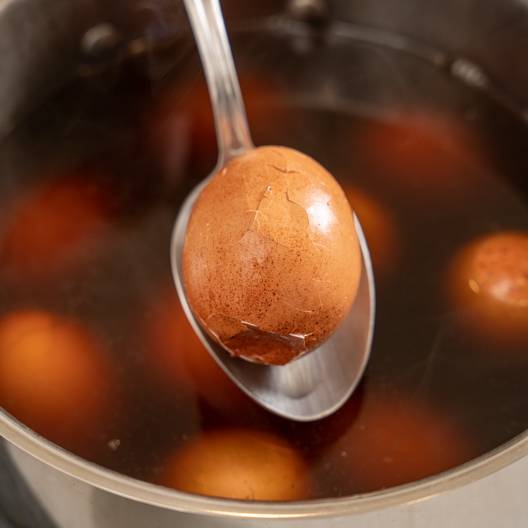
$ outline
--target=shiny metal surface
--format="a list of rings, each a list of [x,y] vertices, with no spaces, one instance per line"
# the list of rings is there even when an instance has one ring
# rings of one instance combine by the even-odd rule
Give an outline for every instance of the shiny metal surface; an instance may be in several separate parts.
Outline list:
[[[197,496],[163,488],[128,478],[92,465],[49,444],[4,415],[0,415],[0,436],[10,440],[0,443],[1,459],[12,481],[24,482],[36,506],[56,528],[140,528],[146,526],[171,527],[178,523],[190,528],[212,527],[285,528],[318,527],[353,528],[426,526],[430,528],[494,528],[499,525],[515,528],[524,527],[528,513],[528,504],[525,498],[528,491],[528,434],[524,434],[502,448],[457,469],[432,478],[386,491],[348,498],[294,503],[269,503],[226,500]],[[28,524],[33,528],[45,528],[40,524]],[[9,477],[4,470],[2,479]]]
[[[274,366],[251,363],[233,357],[206,334],[193,316],[186,297],[182,276],[182,256],[188,222],[194,204],[205,185],[230,160],[253,148],[231,51],[219,3],[215,0],[185,0],[204,67],[212,102],[218,140],[219,155],[217,165],[210,176],[193,192],[180,209],[172,238],[171,249],[172,269],[181,303],[193,327],[212,356],[236,384],[260,405],[281,416],[298,421],[316,420],[332,414],[347,400],[359,382],[369,358],[374,327],[375,307],[375,292],[373,272],[368,248],[357,217],[355,221],[360,240],[362,259],[361,281],[354,304],[345,320],[334,334],[316,350],[286,365]]]

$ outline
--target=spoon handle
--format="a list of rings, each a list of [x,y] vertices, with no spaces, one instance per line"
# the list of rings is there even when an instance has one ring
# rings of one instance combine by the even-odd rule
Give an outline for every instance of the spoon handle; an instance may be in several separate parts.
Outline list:
[[[207,82],[213,109],[218,145],[218,154],[217,171],[233,158],[252,148],[253,148],[242,97],[219,0],[184,0],[185,7],[189,17],[202,62]]]

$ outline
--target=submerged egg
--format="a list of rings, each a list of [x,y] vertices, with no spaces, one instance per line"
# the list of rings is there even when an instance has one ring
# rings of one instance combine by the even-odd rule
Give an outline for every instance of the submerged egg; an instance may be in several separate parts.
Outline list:
[[[163,172],[170,178],[181,178],[185,170],[200,176],[209,173],[215,165],[217,157],[217,138],[209,92],[204,77],[197,81],[194,77],[191,82],[176,85],[163,94],[158,102],[145,132],[149,143],[162,165]],[[253,137],[258,143],[271,135],[276,135],[276,130],[292,119],[291,105],[278,105],[277,102],[283,100],[287,97],[286,93],[269,78],[265,76],[245,73],[239,76],[239,82],[244,101],[244,105]]]
[[[390,188],[402,199],[411,198],[414,202],[427,203],[422,200],[427,196],[433,197],[435,201],[442,198],[453,201],[453,193],[465,191],[475,184],[475,167],[480,165],[483,158],[482,149],[469,127],[433,112],[420,112],[401,110],[400,119],[393,122],[383,122],[369,121],[355,131],[358,148],[355,152],[365,165],[371,177],[379,178],[380,185]]]
[[[345,494],[363,493],[401,485],[428,477],[450,469],[468,461],[479,454],[478,447],[472,438],[453,416],[425,401],[419,401],[409,395],[389,396],[374,393],[360,403],[359,411],[352,421],[347,431],[334,443],[324,448],[321,457],[315,465],[316,478],[323,481],[329,472],[335,473],[335,479]]]
[[[236,386],[208,352],[191,326],[182,308],[177,294],[172,284],[166,288],[162,288],[150,310],[153,316],[148,319],[144,333],[148,352],[146,361],[159,388],[171,395],[194,394],[203,398],[216,409],[229,410],[240,410],[240,406],[250,402],[249,398]]]
[[[483,340],[506,344],[525,343],[528,338],[528,233],[511,231],[485,236],[476,240],[464,247],[454,260],[450,271],[449,292],[453,306],[464,308],[468,316],[467,321],[475,333]],[[500,351],[505,351],[505,347],[500,347]]]
[[[100,340],[85,327],[67,318],[40,310],[21,310],[3,316],[0,320],[0,406],[29,427],[50,440],[77,453],[81,450],[84,454],[89,444],[96,444],[91,435],[106,422],[112,404],[115,382],[113,373]]]
[[[400,233],[394,219],[383,205],[367,192],[349,184],[343,184],[343,189],[361,224],[368,245],[376,280],[381,276],[387,276],[394,272],[401,258],[401,248],[402,242]]]
[[[55,271],[60,271],[83,262],[107,228],[112,215],[112,197],[108,189],[101,185],[96,174],[71,172],[23,193],[5,210],[0,227],[0,264],[15,271],[16,275],[25,278],[47,278]]]
[[[183,258],[183,276],[188,301],[193,313],[204,330],[233,355],[266,364],[284,364],[321,344],[337,329],[351,308],[357,292],[361,270],[361,255],[352,212],[344,192],[331,175],[310,157],[285,147],[260,147],[236,158],[226,165],[203,190],[194,207],[187,230]]]
[[[306,464],[300,455],[281,438],[261,431],[243,428],[227,428],[205,433],[174,452],[166,461],[159,483],[165,486],[197,494],[236,499],[271,501],[301,500],[307,498],[311,484],[311,480]]]

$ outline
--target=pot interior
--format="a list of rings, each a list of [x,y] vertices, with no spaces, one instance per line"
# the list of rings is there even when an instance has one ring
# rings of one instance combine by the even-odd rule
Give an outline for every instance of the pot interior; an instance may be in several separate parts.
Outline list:
[[[310,154],[338,179],[362,222],[374,263],[378,307],[371,359],[359,389],[332,417],[311,423],[295,423],[267,413],[232,386],[189,330],[176,296],[169,261],[171,230],[180,205],[189,191],[215,167],[215,134],[207,91],[189,28],[179,9],[172,19],[178,22],[168,30],[149,11],[125,32],[111,17],[95,24],[77,40],[67,66],[54,71],[56,82],[42,82],[42,89],[26,88],[24,102],[4,98],[5,133],[0,144],[0,404],[6,412],[49,440],[87,460],[132,478],[205,494],[264,500],[275,496],[293,500],[323,499],[375,492],[433,476],[475,459],[521,435],[528,428],[528,133],[523,112],[523,91],[516,87],[511,56],[499,72],[493,53],[454,53],[448,43],[420,41],[413,25],[403,28],[368,25],[372,13],[354,11],[363,25],[353,23],[339,4],[315,21],[305,21],[302,11],[270,4],[265,12],[246,12],[235,4],[226,4],[229,29],[254,143],[285,145]],[[285,495],[271,486],[254,496],[236,483],[209,488],[213,473],[205,475],[204,484],[193,488],[195,458],[216,448],[207,468],[228,459],[234,447],[250,460],[258,481],[260,467],[252,445],[287,453],[279,473],[292,472],[295,494]],[[42,371],[49,370],[50,405],[38,394]],[[188,463],[189,480],[174,468]]]

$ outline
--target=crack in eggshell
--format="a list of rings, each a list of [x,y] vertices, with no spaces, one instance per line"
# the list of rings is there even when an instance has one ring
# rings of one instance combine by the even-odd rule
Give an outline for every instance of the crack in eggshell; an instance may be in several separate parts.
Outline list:
[[[257,223],[253,223],[250,229],[258,231],[258,233],[292,250],[299,248],[303,250],[306,242],[305,237],[309,223],[308,215],[304,209],[297,204],[288,200],[287,195],[288,181],[283,177],[278,179],[268,187],[256,211],[262,215]]]
[[[272,332],[262,330],[255,325],[245,322],[246,330],[235,335],[227,340],[223,341],[223,345],[229,350],[234,357],[243,356],[255,363],[276,364],[285,364],[294,359],[300,357],[305,354],[308,350],[306,343],[306,339],[310,334],[305,335],[297,334],[279,334]]]
[[[311,214],[300,201],[292,199],[291,195],[296,193],[291,188],[290,180],[286,175],[298,176],[304,179],[302,172],[287,167],[288,161],[285,159],[285,168],[269,163],[255,164],[255,171],[259,166],[268,167],[283,173],[270,181],[261,196],[255,209],[251,199],[252,195],[251,191],[248,192],[248,211],[255,211],[255,216],[253,224],[250,229],[255,230],[283,245],[290,248],[296,248],[301,242],[303,249],[309,250],[305,246],[307,242],[330,251],[328,247],[315,239],[313,232],[320,230],[322,217],[326,219],[326,223],[336,221],[330,205],[329,196],[325,193],[320,196],[317,203],[310,205]],[[275,151],[280,157],[285,158],[279,151]],[[258,218],[262,215],[262,223]],[[302,236],[303,232],[307,237]],[[322,211],[322,207],[327,209]]]
[[[274,358],[273,364],[284,364],[295,358],[300,357],[308,351],[307,340],[312,334],[279,334],[261,329],[256,325],[247,321],[239,321],[225,315],[216,313],[210,315],[207,321],[201,321],[202,328],[216,328],[219,322],[225,330],[228,326],[230,331],[224,332],[222,337],[211,331],[211,336],[228,350],[232,356],[249,356],[245,358],[256,363],[269,363],[270,359]],[[248,354],[248,349],[254,349],[253,353]],[[277,348],[281,350],[281,354],[277,354]]]
[[[319,311],[320,310],[306,310],[298,307],[290,303],[284,302],[284,304],[290,306],[294,309],[298,311],[303,312],[309,314],[315,313]],[[321,303],[322,306],[322,303],[320,299],[319,299]]]
[[[303,346],[308,350],[328,337],[338,326],[350,308],[356,293],[360,270],[360,253],[350,208],[342,190],[328,173],[309,157],[283,147],[261,147],[232,160],[206,187],[197,201],[190,220],[184,251],[184,280],[190,306],[202,325],[219,342],[237,347],[229,350],[236,355],[243,355],[242,348],[252,351],[250,356],[273,357],[273,362],[301,354],[305,351],[287,340],[292,336],[307,336]],[[270,348],[259,355],[257,347],[266,342]],[[253,333],[241,321],[252,325]]]

